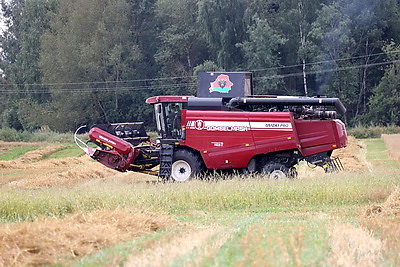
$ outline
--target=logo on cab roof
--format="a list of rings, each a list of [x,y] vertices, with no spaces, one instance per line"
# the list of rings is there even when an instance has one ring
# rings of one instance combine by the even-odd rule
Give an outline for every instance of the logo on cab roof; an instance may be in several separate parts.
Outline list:
[[[233,84],[230,80],[229,76],[228,75],[220,74],[215,81],[210,83],[210,85],[211,85],[209,89],[210,93],[212,92],[227,93],[232,89]]]

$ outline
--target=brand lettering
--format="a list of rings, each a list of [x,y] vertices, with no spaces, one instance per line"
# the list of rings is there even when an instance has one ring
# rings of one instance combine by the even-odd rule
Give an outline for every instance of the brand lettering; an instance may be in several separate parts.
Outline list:
[[[241,132],[253,130],[259,131],[261,130],[272,131],[270,130],[279,131],[292,131],[292,124],[288,122],[257,122],[235,121],[209,121],[198,120],[194,121],[188,121],[186,127],[188,129],[193,129],[201,131],[202,130],[212,131],[231,132]]]
[[[246,126],[207,126],[205,127],[207,131],[248,131],[250,128]]]
[[[265,126],[267,128],[291,128],[291,124],[289,123],[266,123]]]
[[[209,121],[197,120],[195,121],[188,121],[187,126],[186,124],[187,129],[203,130],[212,131],[228,131],[232,132],[237,131],[249,131],[250,129],[249,123],[245,122],[238,122],[216,121]]]
[[[99,139],[101,139],[106,142],[115,146],[117,144],[115,142],[101,135],[99,135]]]

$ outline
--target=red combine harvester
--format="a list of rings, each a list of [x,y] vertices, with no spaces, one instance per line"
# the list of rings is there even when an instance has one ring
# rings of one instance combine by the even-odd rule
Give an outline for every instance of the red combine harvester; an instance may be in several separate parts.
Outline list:
[[[331,157],[332,151],[347,146],[347,135],[344,123],[336,118],[336,111],[343,115],[346,110],[338,98],[278,96],[252,96],[252,73],[199,73],[198,96],[155,96],[147,99],[145,102],[154,106],[158,137],[157,142],[152,142],[147,135],[142,122],[94,125],[89,132],[89,138],[100,148],[92,148],[75,136],[75,141],[89,156],[108,167],[122,172],[127,171],[143,172],[157,175],[165,179],[171,178],[176,181],[185,181],[207,170],[235,170],[245,173],[260,173],[275,179],[287,177],[292,178],[297,176],[295,165],[304,160],[311,165],[322,167],[327,172],[338,171],[343,168],[339,159]],[[156,166],[160,167],[155,172]]]

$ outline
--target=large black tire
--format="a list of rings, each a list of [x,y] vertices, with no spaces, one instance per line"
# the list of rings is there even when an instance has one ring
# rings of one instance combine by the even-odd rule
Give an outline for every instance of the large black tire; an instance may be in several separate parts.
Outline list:
[[[264,165],[262,169],[262,174],[266,175],[269,179],[278,180],[285,180],[293,177],[291,177],[289,168],[282,164],[278,163],[268,163]]]
[[[291,167],[289,170],[289,178],[294,179],[296,179],[298,177],[298,173],[295,167]]]
[[[187,150],[179,150],[175,151],[172,165],[171,170],[171,176],[174,181],[180,182],[184,182],[194,177],[203,171],[201,159],[192,152]]]

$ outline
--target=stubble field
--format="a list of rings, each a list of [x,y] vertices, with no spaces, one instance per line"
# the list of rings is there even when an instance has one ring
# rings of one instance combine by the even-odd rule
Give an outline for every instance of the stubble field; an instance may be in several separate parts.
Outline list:
[[[345,171],[334,174],[325,174],[321,169],[311,169],[304,163],[299,166],[299,178],[292,181],[270,181],[258,176],[216,176],[206,181],[196,180],[185,183],[159,183],[156,177],[133,173],[118,173],[108,169],[84,155],[80,157],[78,151],[70,145],[41,143],[0,143],[0,266],[48,265],[85,266],[165,266],[174,265],[199,266],[322,265],[346,266],[400,265],[400,190],[399,135],[385,135],[380,139],[357,140],[350,137],[350,146],[334,153],[341,158]]]

